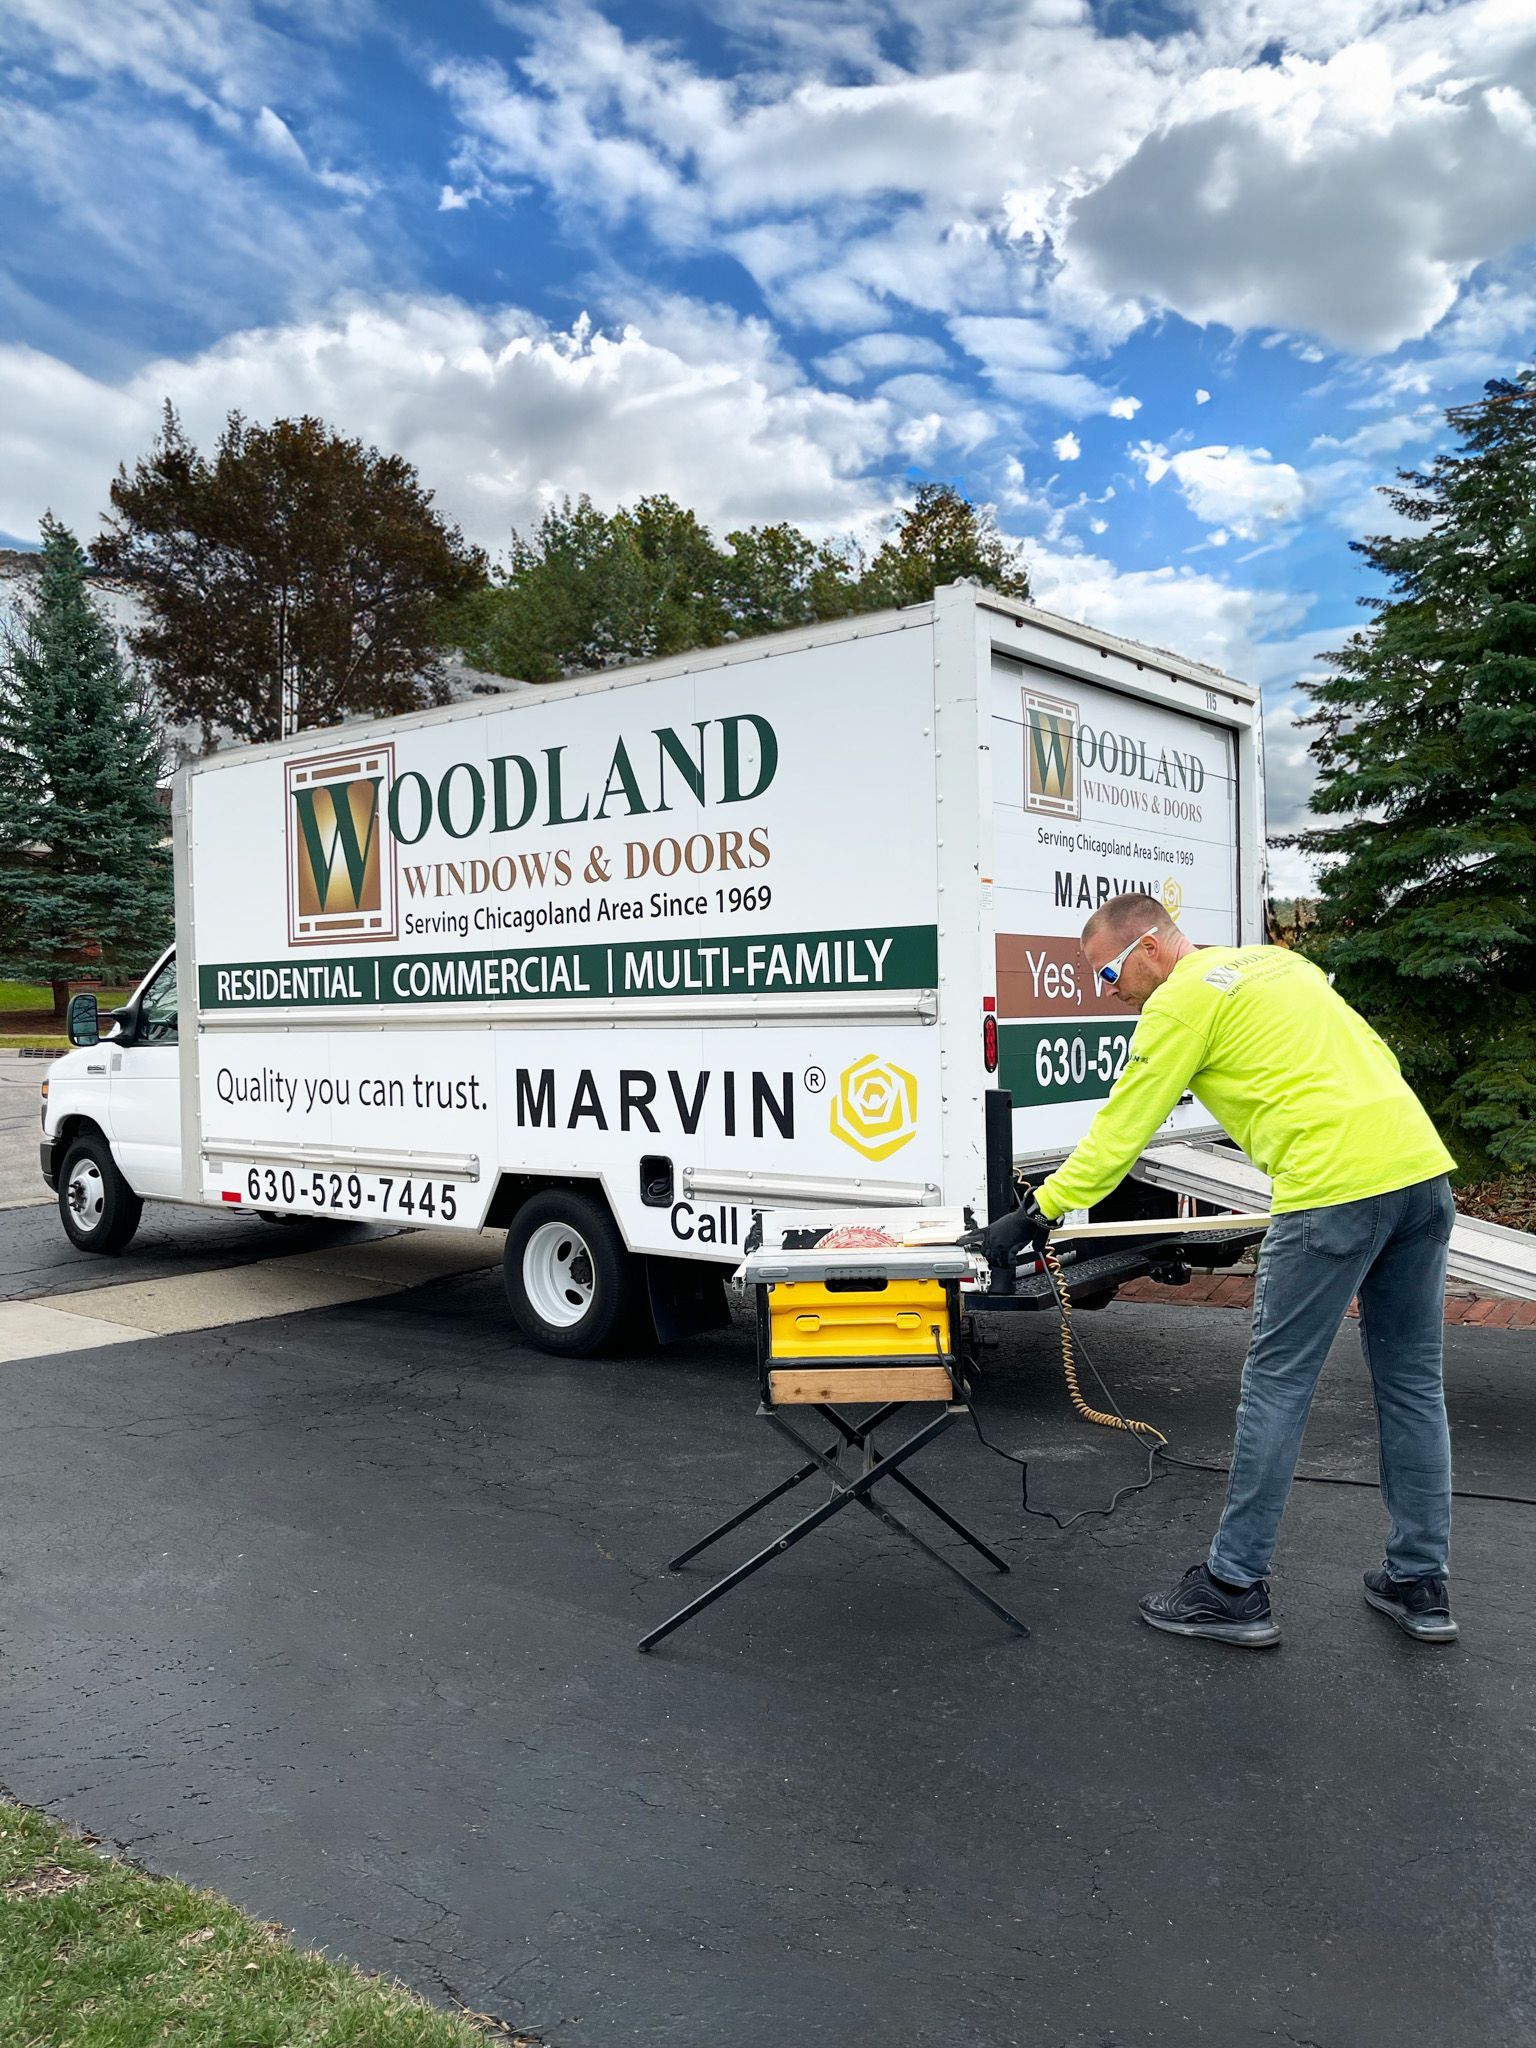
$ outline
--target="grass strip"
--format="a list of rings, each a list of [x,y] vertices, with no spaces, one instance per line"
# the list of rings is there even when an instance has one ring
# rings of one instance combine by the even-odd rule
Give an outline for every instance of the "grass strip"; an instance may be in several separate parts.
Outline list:
[[[9,1011],[34,1012],[40,1010],[52,1010],[53,995],[50,987],[0,979],[0,1012]]]
[[[53,992],[50,986],[0,979],[0,1011],[39,1012],[51,1012],[53,1004]],[[97,992],[98,1002],[102,1009],[119,1007],[126,999],[131,990],[99,988]]]
[[[456,2016],[428,2005],[396,1981],[370,1975],[291,1945],[280,1926],[255,1922],[222,1898],[114,1861],[39,1813],[0,1798],[0,2041],[8,2048],[484,2048],[492,2040],[511,2048],[534,2048],[540,2037],[520,2034],[489,2015]]]

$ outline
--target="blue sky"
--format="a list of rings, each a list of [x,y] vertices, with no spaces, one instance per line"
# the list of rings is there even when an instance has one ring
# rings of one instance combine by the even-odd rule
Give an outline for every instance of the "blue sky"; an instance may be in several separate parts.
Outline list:
[[[493,553],[559,492],[587,490],[605,506],[664,488],[721,528],[775,518],[870,539],[921,479],[956,481],[1023,544],[1043,604],[1213,661],[1266,687],[1274,824],[1291,823],[1308,784],[1293,687],[1352,625],[1370,580],[1347,541],[1390,520],[1375,487],[1444,444],[1443,409],[1530,359],[1536,292],[1536,18],[1524,0],[1198,0],[1174,11],[1140,0],[782,0],[778,2],[459,0],[430,8],[362,0],[9,0],[0,18],[0,538],[29,545],[46,506],[90,536],[117,463],[145,450],[166,395],[203,441],[235,404],[258,419],[307,410],[412,458],[448,513]]]

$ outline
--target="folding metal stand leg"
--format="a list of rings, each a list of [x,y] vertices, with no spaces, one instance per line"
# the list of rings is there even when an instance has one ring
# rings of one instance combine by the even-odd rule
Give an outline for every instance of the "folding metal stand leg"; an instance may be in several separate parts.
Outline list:
[[[999,1573],[1007,1573],[1010,1568],[1002,1558],[905,1473],[896,1470],[890,1474],[892,1480],[992,1564]],[[818,1404],[816,1410],[840,1431],[849,1447],[862,1449],[888,1411],[882,1411],[863,1425],[852,1425],[831,1406]],[[777,1425],[783,1433],[801,1441],[794,1431],[780,1420]],[[863,1504],[878,1512],[873,1503],[866,1500]],[[834,1483],[841,1483],[833,1469]]]
[[[723,1521],[702,1538],[669,1561],[667,1569],[675,1571],[751,1518],[764,1508],[822,1469],[819,1461],[813,1453],[812,1460],[736,1514]],[[879,1409],[857,1434],[865,1438],[879,1425],[896,1413],[904,1404],[891,1401]],[[852,1440],[849,1434],[852,1427],[830,1411],[821,1410],[827,1413],[847,1442]],[[839,1447],[835,1444],[829,1448],[829,1455]],[[835,1482],[841,1484],[840,1474]]]
[[[759,1552],[725,1576],[640,1640],[638,1649],[646,1651],[855,1501],[869,1508],[885,1525],[906,1539],[956,1579],[992,1613],[1023,1636],[1030,1634],[1027,1625],[881,1505],[867,1498],[880,1479],[899,1476],[899,1466],[970,1412],[962,1405],[952,1405],[942,1411],[891,1452],[874,1460],[851,1483],[844,1483],[835,1463],[836,1452],[821,1454],[769,1407],[758,1411],[812,1460],[813,1465],[833,1474],[835,1487],[832,1497]],[[983,1553],[996,1558],[968,1531],[946,1514],[945,1521]],[[748,1513],[765,1504],[759,1501]],[[858,1436],[854,1425],[846,1428]],[[836,1411],[819,1410],[832,1416]]]

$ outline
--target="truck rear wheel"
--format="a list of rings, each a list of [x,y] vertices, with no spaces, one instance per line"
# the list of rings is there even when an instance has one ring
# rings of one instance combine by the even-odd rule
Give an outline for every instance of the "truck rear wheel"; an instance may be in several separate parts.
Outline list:
[[[528,1340],[542,1350],[565,1356],[590,1356],[602,1350],[636,1323],[643,1298],[640,1269],[604,1205],[572,1190],[554,1189],[535,1194],[520,1207],[508,1231],[503,1254],[505,1288],[512,1312]]]
[[[71,1242],[84,1251],[107,1255],[118,1253],[129,1243],[139,1226],[143,1205],[117,1169],[106,1139],[92,1132],[74,1140],[67,1152],[58,1179],[58,1206],[63,1227]]]

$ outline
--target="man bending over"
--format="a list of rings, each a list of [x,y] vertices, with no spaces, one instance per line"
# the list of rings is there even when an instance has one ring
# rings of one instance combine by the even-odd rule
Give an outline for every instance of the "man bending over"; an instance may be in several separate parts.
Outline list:
[[[1125,1068],[1086,1135],[1062,1167],[993,1231],[1043,1242],[1054,1221],[1103,1199],[1132,1166],[1187,1089],[1273,1180],[1273,1219],[1259,1253],[1250,1348],[1244,1365],[1226,1502],[1209,1554],[1172,1588],[1141,1600],[1141,1615],[1158,1629],[1257,1648],[1278,1642],[1267,1577],[1320,1369],[1353,1297],[1377,1407],[1381,1487],[1390,1521],[1384,1568],[1365,1572],[1365,1599],[1419,1641],[1455,1639],[1447,1586],[1451,1462],[1442,1383],[1443,1288],[1454,1210],[1447,1173],[1455,1165],[1384,1041],[1307,960],[1280,947],[1194,947],[1155,898],[1139,893],[1113,897],[1086,922],[1081,950],[1100,981],[1140,1014]]]

